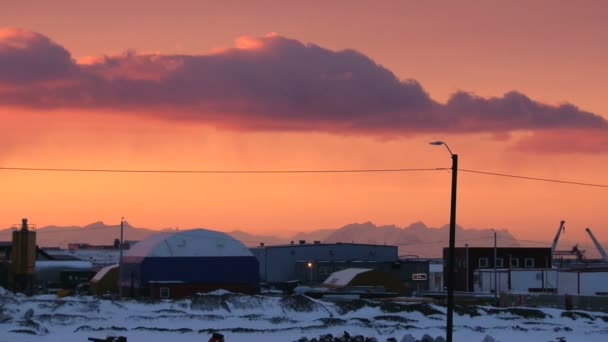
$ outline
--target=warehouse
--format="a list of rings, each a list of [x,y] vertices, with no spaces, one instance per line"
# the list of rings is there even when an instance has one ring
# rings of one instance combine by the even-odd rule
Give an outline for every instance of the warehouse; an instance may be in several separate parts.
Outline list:
[[[394,275],[390,273],[371,269],[359,268],[351,268],[338,271],[333,273],[323,282],[323,286],[336,290],[351,291],[386,292],[392,292],[398,294],[405,294],[407,289],[401,281]]]
[[[259,263],[244,244],[223,233],[204,229],[197,229],[178,232],[158,233],[134,245],[123,258],[121,286],[123,294],[136,297],[147,296],[154,298],[176,298],[187,297],[199,292],[207,292],[220,289],[244,293],[253,293],[257,291],[259,283]]]
[[[375,264],[398,261],[398,250],[397,246],[348,243],[321,243],[317,241],[311,244],[303,240],[298,243],[272,246],[262,246],[250,249],[260,263],[260,278],[267,283],[278,283],[290,281],[311,282],[322,282],[333,272],[340,269],[355,267],[376,268]]]

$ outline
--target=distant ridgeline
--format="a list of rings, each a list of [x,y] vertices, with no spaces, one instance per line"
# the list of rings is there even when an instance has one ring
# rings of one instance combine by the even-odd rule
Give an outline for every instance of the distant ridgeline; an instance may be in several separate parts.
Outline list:
[[[262,243],[266,245],[283,244],[305,240],[309,242],[318,241],[330,243],[341,242],[349,242],[399,246],[399,255],[415,255],[421,257],[441,257],[442,248],[447,245],[448,231],[448,225],[438,228],[428,227],[420,222],[415,223],[403,228],[392,225],[384,226],[377,226],[370,222],[350,224],[338,229],[324,229],[295,234],[291,239],[280,238],[268,235],[256,235],[240,231],[227,232],[233,237],[249,246],[257,246]],[[107,225],[102,222],[97,222],[83,227],[77,226],[68,226],[64,227],[52,226],[38,228],[38,245],[42,247],[58,247],[67,248],[69,244],[112,245],[115,239],[120,236],[120,225]],[[466,243],[471,246],[489,246],[493,244],[493,233],[488,229],[465,229],[458,227],[457,236],[457,245],[462,246]],[[124,240],[139,241],[160,231],[143,228],[136,228],[125,222],[124,227]],[[517,240],[506,230],[498,230],[498,244],[503,247],[516,247],[520,246]],[[10,229],[0,230],[0,240],[10,240]],[[548,240],[547,246],[551,245]]]

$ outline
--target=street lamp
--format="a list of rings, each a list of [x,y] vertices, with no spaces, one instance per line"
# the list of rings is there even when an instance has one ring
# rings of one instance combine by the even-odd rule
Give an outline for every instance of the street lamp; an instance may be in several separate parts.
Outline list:
[[[494,301],[496,306],[498,306],[498,287],[497,266],[497,233],[495,229],[490,229],[493,231],[494,235]]]
[[[452,342],[453,322],[454,300],[454,270],[455,248],[456,204],[457,181],[458,159],[458,155],[453,153],[447,144],[442,141],[436,141],[429,144],[437,146],[444,145],[450,154],[452,159],[452,174],[451,197],[449,244],[447,266],[447,311],[446,334],[446,342]]]
[[[313,280],[313,266],[312,262],[308,262],[307,265],[308,270],[309,269],[310,277],[310,281],[312,284]]]

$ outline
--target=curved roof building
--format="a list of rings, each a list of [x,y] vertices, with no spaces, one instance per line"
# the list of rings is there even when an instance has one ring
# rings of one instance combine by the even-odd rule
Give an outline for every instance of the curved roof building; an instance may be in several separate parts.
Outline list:
[[[186,297],[198,292],[205,292],[221,289],[237,292],[251,293],[257,290],[259,283],[259,268],[258,261],[244,244],[224,233],[203,229],[197,229],[177,232],[155,234],[139,242],[129,249],[123,258],[122,283],[123,294],[135,296],[149,296],[157,298],[171,298]]]

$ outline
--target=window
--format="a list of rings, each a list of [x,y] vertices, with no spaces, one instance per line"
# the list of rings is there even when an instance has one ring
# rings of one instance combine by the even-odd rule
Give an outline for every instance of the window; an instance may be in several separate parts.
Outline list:
[[[170,294],[170,291],[168,287],[161,287],[160,290],[160,298],[165,298],[163,299],[169,298]]]
[[[488,258],[479,258],[478,262],[479,268],[487,268],[488,266]]]
[[[504,266],[504,259],[502,258],[496,258],[496,268],[503,268]]]
[[[517,258],[511,258],[510,260],[510,264],[511,268],[517,268],[521,267],[519,265],[519,259]]]
[[[534,268],[534,259],[532,258],[525,258],[525,267],[528,268]]]

